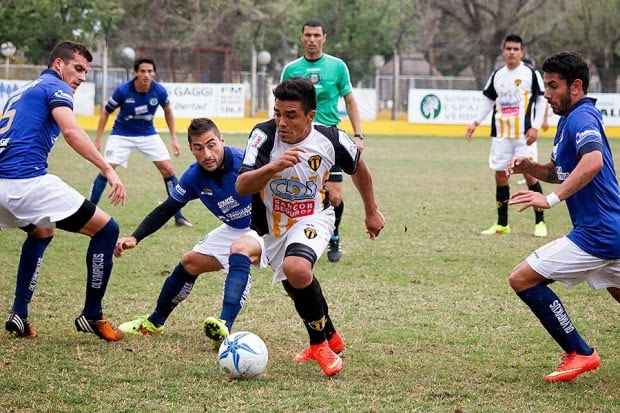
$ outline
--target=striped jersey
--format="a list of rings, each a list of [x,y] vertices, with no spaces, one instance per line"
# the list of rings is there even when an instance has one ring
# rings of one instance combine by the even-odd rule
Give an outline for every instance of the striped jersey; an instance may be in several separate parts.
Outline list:
[[[330,207],[328,192],[324,186],[332,166],[337,165],[347,174],[355,173],[360,155],[359,149],[344,131],[337,128],[314,124],[311,133],[301,142],[290,144],[282,142],[277,136],[275,120],[271,120],[256,125],[249,136],[244,158],[239,174],[258,169],[281,156],[284,151],[296,146],[304,148],[306,152],[300,152],[301,162],[274,175],[265,187],[258,193],[253,195],[251,227],[261,235],[270,234],[274,236],[281,236],[301,218],[317,214]]]
[[[484,88],[483,93],[487,98],[495,102],[493,112],[491,136],[506,138],[519,138],[524,136],[528,129],[532,128],[532,121],[534,114],[534,105],[538,97],[544,93],[544,85],[540,73],[521,62],[515,69],[509,69],[506,65],[493,72]]]

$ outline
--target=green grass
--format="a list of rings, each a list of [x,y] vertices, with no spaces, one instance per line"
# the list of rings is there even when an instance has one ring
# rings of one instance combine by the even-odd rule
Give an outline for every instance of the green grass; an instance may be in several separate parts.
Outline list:
[[[324,377],[315,363],[295,364],[290,359],[306,345],[306,333],[289,299],[279,285],[272,285],[269,269],[253,273],[253,292],[234,329],[253,331],[264,339],[271,355],[267,372],[261,379],[238,382],[225,380],[216,367],[216,355],[201,331],[202,319],[219,314],[223,273],[209,274],[200,277],[190,297],[173,312],[162,335],[151,337],[130,337],[119,343],[108,343],[75,331],[73,320],[82,309],[85,284],[84,254],[89,238],[59,231],[46,254],[29,316],[40,334],[35,340],[21,340],[0,333],[0,411],[15,412],[250,412],[620,412],[620,347],[620,314],[616,302],[605,292],[594,292],[583,284],[571,289],[554,286],[584,338],[599,350],[603,363],[598,372],[580,377],[572,383],[548,385],[541,378],[556,367],[560,350],[506,283],[510,270],[536,248],[571,229],[564,203],[545,214],[550,236],[546,241],[533,237],[533,212],[510,210],[511,235],[486,237],[478,234],[495,221],[493,176],[487,165],[489,139],[437,138],[367,137],[365,156],[373,174],[377,200],[389,223],[376,241],[369,241],[365,232],[361,202],[348,178],[344,186],[345,216],[342,226],[344,256],[338,265],[321,258],[316,267],[334,321],[347,342],[344,370],[335,380]],[[195,224],[195,228],[177,228],[169,224],[117,260],[104,305],[107,317],[117,323],[151,312],[164,279],[185,252],[218,223],[197,201],[187,206],[184,214]],[[128,235],[153,207],[166,198],[163,183],[156,169],[139,154],[133,154],[128,170],[118,169],[130,195],[127,207],[111,207],[105,200],[100,204],[118,220],[123,235]],[[5,315],[10,311],[18,256],[24,236],[19,230],[1,230],[0,235],[0,301]],[[50,169],[85,194],[97,171],[59,141],[51,156]],[[174,163],[178,177],[193,159],[187,150]],[[543,139],[539,145],[540,159],[547,159],[552,141]],[[244,146],[245,136],[226,136],[228,145]],[[620,142],[612,141],[613,150],[620,156]],[[511,190],[521,187],[512,179]],[[552,185],[542,184],[546,194]]]

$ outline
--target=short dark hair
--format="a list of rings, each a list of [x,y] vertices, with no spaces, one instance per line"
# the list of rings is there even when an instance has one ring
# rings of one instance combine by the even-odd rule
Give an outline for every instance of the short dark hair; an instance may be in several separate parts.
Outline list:
[[[219,137],[221,138],[221,134],[218,128],[214,122],[210,119],[202,117],[204,118],[198,118],[192,119],[188,128],[188,141],[190,145],[193,138],[207,132],[212,131]]]
[[[307,27],[320,27],[322,30],[323,34],[325,34],[325,27],[322,21],[316,18],[312,18],[308,20],[303,24],[301,32],[303,33],[306,26]]]
[[[514,34],[510,34],[506,36],[503,43],[503,47],[505,47],[506,43],[509,42],[519,43],[521,46],[523,42],[521,37],[518,35]]]
[[[76,53],[82,56],[90,63],[93,59],[92,55],[85,45],[72,41],[66,40],[68,41],[63,41],[57,44],[52,51],[48,63],[48,68],[52,67],[54,61],[59,57],[64,63],[68,63],[72,59]]]
[[[150,64],[153,66],[153,70],[156,71],[156,67],[154,59],[149,57],[139,57],[135,60],[134,65],[134,72],[138,71],[140,65],[145,63]]]
[[[542,65],[543,72],[550,73],[557,73],[561,78],[566,80],[568,85],[570,85],[577,79],[581,80],[583,93],[587,94],[590,79],[590,75],[588,63],[577,53],[572,51],[563,51],[554,54],[546,58]]]
[[[276,99],[283,101],[299,101],[304,112],[307,113],[313,110],[316,110],[316,94],[314,86],[309,79],[301,77],[292,77],[282,82],[274,89],[273,93]]]

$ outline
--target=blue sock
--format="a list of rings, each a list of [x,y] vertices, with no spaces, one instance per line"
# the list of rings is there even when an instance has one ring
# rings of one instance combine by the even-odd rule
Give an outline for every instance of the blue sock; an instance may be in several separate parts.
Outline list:
[[[541,284],[517,293],[517,294],[536,316],[547,331],[566,353],[570,353],[574,351],[582,355],[591,355],[594,351],[584,341],[568,316],[560,299],[547,285]]]
[[[190,274],[185,270],[183,266],[179,263],[166,279],[163,285],[158,298],[155,311],[147,318],[158,327],[164,325],[167,319],[176,306],[188,297],[192,290],[197,277]]]
[[[89,200],[95,204],[98,204],[105,189],[108,182],[107,178],[100,174],[98,174],[92,184],[89,196]]]
[[[18,269],[14,301],[12,311],[25,320],[28,316],[28,306],[32,298],[36,285],[38,279],[39,271],[45,251],[54,236],[41,239],[28,235],[22,247]]]
[[[220,318],[225,321],[230,333],[232,331],[232,327],[240,311],[249,295],[251,287],[251,283],[250,268],[251,262],[250,258],[242,254],[234,253],[229,256],[229,271],[226,277],[223,294],[223,304]]]
[[[87,319],[98,320],[102,318],[102,303],[112,270],[113,264],[113,254],[119,234],[119,226],[112,217],[109,222],[91,238],[86,255],[87,275],[87,282],[85,303],[83,313]]]
[[[164,181],[167,193],[169,195],[177,184],[178,180],[175,174],[172,175],[172,176],[165,178],[164,177]],[[182,213],[180,209],[179,211],[176,212],[174,216],[175,220],[177,220],[182,217]]]

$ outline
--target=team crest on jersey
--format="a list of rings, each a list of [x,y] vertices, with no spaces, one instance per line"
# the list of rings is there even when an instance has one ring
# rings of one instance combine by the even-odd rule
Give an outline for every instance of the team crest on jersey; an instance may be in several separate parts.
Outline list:
[[[520,85],[522,82],[522,80],[520,79],[515,79],[515,86],[518,86],[516,87],[520,86]]]
[[[151,100],[150,98],[149,104],[153,106],[155,106],[159,103],[158,102],[157,98],[152,98]]]
[[[319,74],[317,73],[311,73],[308,78],[314,84],[316,84],[320,82],[321,80],[321,78]]]
[[[317,237],[317,232],[314,228],[308,227],[304,229],[304,233],[308,239],[313,239]]]
[[[316,172],[319,168],[321,165],[322,161],[322,157],[319,155],[312,155],[308,160],[308,164],[313,171]]]

